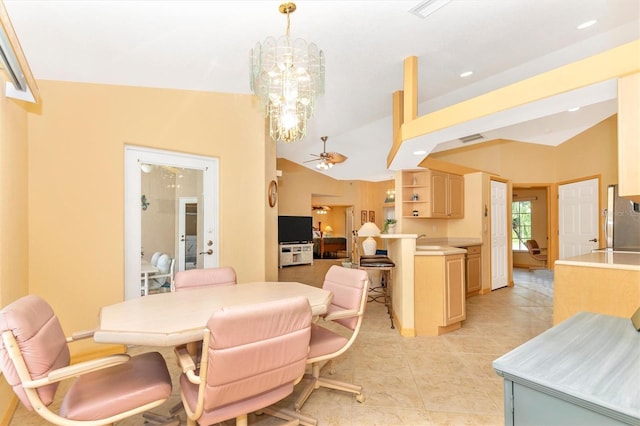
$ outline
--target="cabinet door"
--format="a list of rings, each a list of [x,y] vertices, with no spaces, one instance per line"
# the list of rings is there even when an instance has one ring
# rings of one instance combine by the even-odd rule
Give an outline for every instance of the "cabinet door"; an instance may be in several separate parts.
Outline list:
[[[467,256],[466,273],[467,293],[475,292],[481,290],[481,259],[479,254],[473,254]]]
[[[430,190],[431,212],[431,217],[448,217],[448,174],[443,172],[431,171],[431,177],[430,182],[431,186]]]
[[[449,175],[448,178],[448,218],[464,218],[464,180],[463,176],[455,175]]]
[[[465,262],[464,255],[456,255],[446,256],[445,261],[445,269],[446,277],[445,281],[444,308],[444,326],[459,322],[465,319],[465,269],[464,264]]]

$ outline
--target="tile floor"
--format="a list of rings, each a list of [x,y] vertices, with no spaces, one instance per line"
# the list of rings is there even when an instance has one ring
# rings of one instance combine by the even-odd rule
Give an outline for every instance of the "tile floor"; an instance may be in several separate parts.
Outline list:
[[[502,379],[496,375],[491,366],[493,360],[552,326],[552,298],[549,294],[553,280],[552,271],[537,271],[515,270],[514,275],[515,286],[494,291],[488,294],[467,299],[467,318],[461,329],[440,337],[403,338],[391,327],[383,304],[373,302],[368,305],[360,335],[352,348],[335,363],[337,372],[335,377],[363,385],[366,399],[363,403],[357,403],[352,395],[324,389],[316,390],[301,411],[316,418],[320,426],[427,425],[504,425]],[[340,261],[315,261],[313,266],[294,266],[280,270],[280,281],[300,281],[319,286],[328,267]],[[44,420],[20,406],[11,421],[10,426],[47,425]],[[248,423],[264,426],[278,425],[283,422],[267,416],[251,416]],[[179,401],[179,389],[175,381],[171,400],[154,411],[165,415],[169,408]],[[171,350],[162,350],[174,377],[179,376]],[[144,423],[140,415],[117,423],[117,426],[140,425]],[[147,351],[153,348],[133,348],[131,352]],[[292,397],[282,404],[292,406]],[[234,425],[233,420],[224,425]],[[297,386],[293,396],[299,391]]]

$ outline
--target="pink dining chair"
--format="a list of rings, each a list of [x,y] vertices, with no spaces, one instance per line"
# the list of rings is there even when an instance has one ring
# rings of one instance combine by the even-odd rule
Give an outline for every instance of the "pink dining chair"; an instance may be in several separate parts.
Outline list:
[[[346,337],[342,334],[324,327],[315,322],[312,326],[309,357],[306,363],[311,364],[311,374],[306,374],[309,382],[299,395],[295,403],[295,408],[298,412],[314,390],[322,387],[354,393],[358,402],[363,402],[365,398],[362,392],[362,386],[330,379],[320,375],[328,368],[331,374],[335,373],[332,364],[332,360],[343,354],[351,347],[359,333],[366,305],[369,282],[368,275],[365,270],[347,268],[334,265],[326,273],[323,289],[331,291],[333,295],[332,301],[323,320],[332,322],[351,333]]]
[[[235,285],[237,280],[234,268],[230,267],[215,267],[217,268],[194,269],[177,272],[175,275],[173,286],[174,291],[192,290],[192,289],[216,285]]]
[[[298,424],[297,414],[281,408],[268,407],[293,393],[294,385],[304,374],[308,352],[312,315],[308,300],[303,296],[261,303],[223,308],[213,312],[203,333],[204,351],[199,368],[185,348],[176,348],[176,356],[183,373],[180,377],[181,397],[187,414],[188,424],[205,426],[236,418],[236,425],[246,425],[248,413],[259,411],[292,421],[286,424]],[[315,419],[308,418],[308,424],[315,424]]]
[[[0,364],[4,377],[26,408],[35,412],[49,422],[58,425],[103,425],[110,424],[160,405],[169,398],[172,388],[171,378],[163,357],[157,352],[151,352],[132,357],[125,354],[113,355],[70,365],[69,342],[92,336],[90,332],[66,338],[58,319],[49,304],[38,296],[28,295],[8,305],[0,311],[0,330],[2,337],[0,345]],[[60,381],[75,379],[64,396],[57,413],[48,408],[54,400]],[[163,419],[162,424],[179,425],[179,419]]]

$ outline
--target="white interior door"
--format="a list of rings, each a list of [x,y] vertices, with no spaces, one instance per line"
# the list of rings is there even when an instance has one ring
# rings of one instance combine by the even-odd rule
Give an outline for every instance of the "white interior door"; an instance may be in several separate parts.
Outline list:
[[[599,178],[586,180],[559,186],[559,258],[562,259],[587,253],[599,247],[598,241],[599,219]]]
[[[197,170],[202,172],[202,181],[200,185],[201,193],[197,195],[199,208],[198,222],[200,227],[198,242],[198,252],[206,252],[211,248],[211,254],[206,254],[198,257],[198,265],[208,268],[218,266],[219,258],[219,228],[218,171],[219,167],[217,159],[174,152],[129,146],[125,146],[125,192],[124,213],[125,237],[125,259],[124,296],[126,300],[140,297],[141,275],[141,251],[142,243],[141,220],[141,163],[169,167]],[[176,217],[179,217],[177,200],[174,207]],[[177,253],[178,241],[174,245]],[[145,247],[147,251],[153,249]]]
[[[491,186],[491,288],[492,290],[508,286],[508,248],[509,240],[507,216],[507,183],[491,180],[490,184]]]

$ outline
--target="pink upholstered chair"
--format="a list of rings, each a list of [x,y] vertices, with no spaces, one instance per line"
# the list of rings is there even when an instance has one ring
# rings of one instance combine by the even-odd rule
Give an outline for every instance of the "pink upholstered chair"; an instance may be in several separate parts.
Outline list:
[[[147,410],[165,402],[171,394],[172,383],[165,361],[159,353],[151,352],[132,357],[122,354],[70,365],[70,353],[67,343],[80,338],[91,337],[93,333],[86,333],[80,336],[66,338],[60,324],[51,307],[40,297],[30,295],[13,302],[0,311],[0,330],[2,337],[0,348],[0,364],[5,378],[23,404],[51,423],[61,425],[106,425]],[[54,399],[59,383],[67,379],[75,379],[64,396],[58,414],[48,408]],[[167,424],[178,425],[178,419]]]
[[[330,290],[333,294],[333,299],[323,320],[340,324],[352,333],[347,337],[330,330],[318,324],[312,324],[309,358],[306,362],[312,366],[311,380],[298,397],[295,403],[295,407],[298,412],[313,391],[321,386],[333,389],[354,393],[358,402],[363,402],[362,386],[334,380],[320,376],[326,369],[330,369],[331,375],[335,372],[332,367],[332,360],[342,354],[350,348],[359,333],[366,305],[369,281],[367,272],[363,270],[346,268],[334,265],[327,272],[323,286],[324,290]]]
[[[304,374],[309,346],[312,313],[308,301],[303,296],[256,304],[229,307],[215,310],[209,320],[203,335],[204,351],[199,370],[185,348],[176,348],[177,361],[183,372],[180,378],[181,394],[189,425],[199,425],[204,426],[235,418],[237,425],[247,425],[247,413],[260,411],[293,421],[298,425],[295,413],[265,408],[279,401],[292,393],[294,385]]]
[[[190,290],[196,288],[214,285],[236,285],[236,271],[231,267],[218,267],[216,268],[194,269],[177,272],[174,279],[174,291]]]

